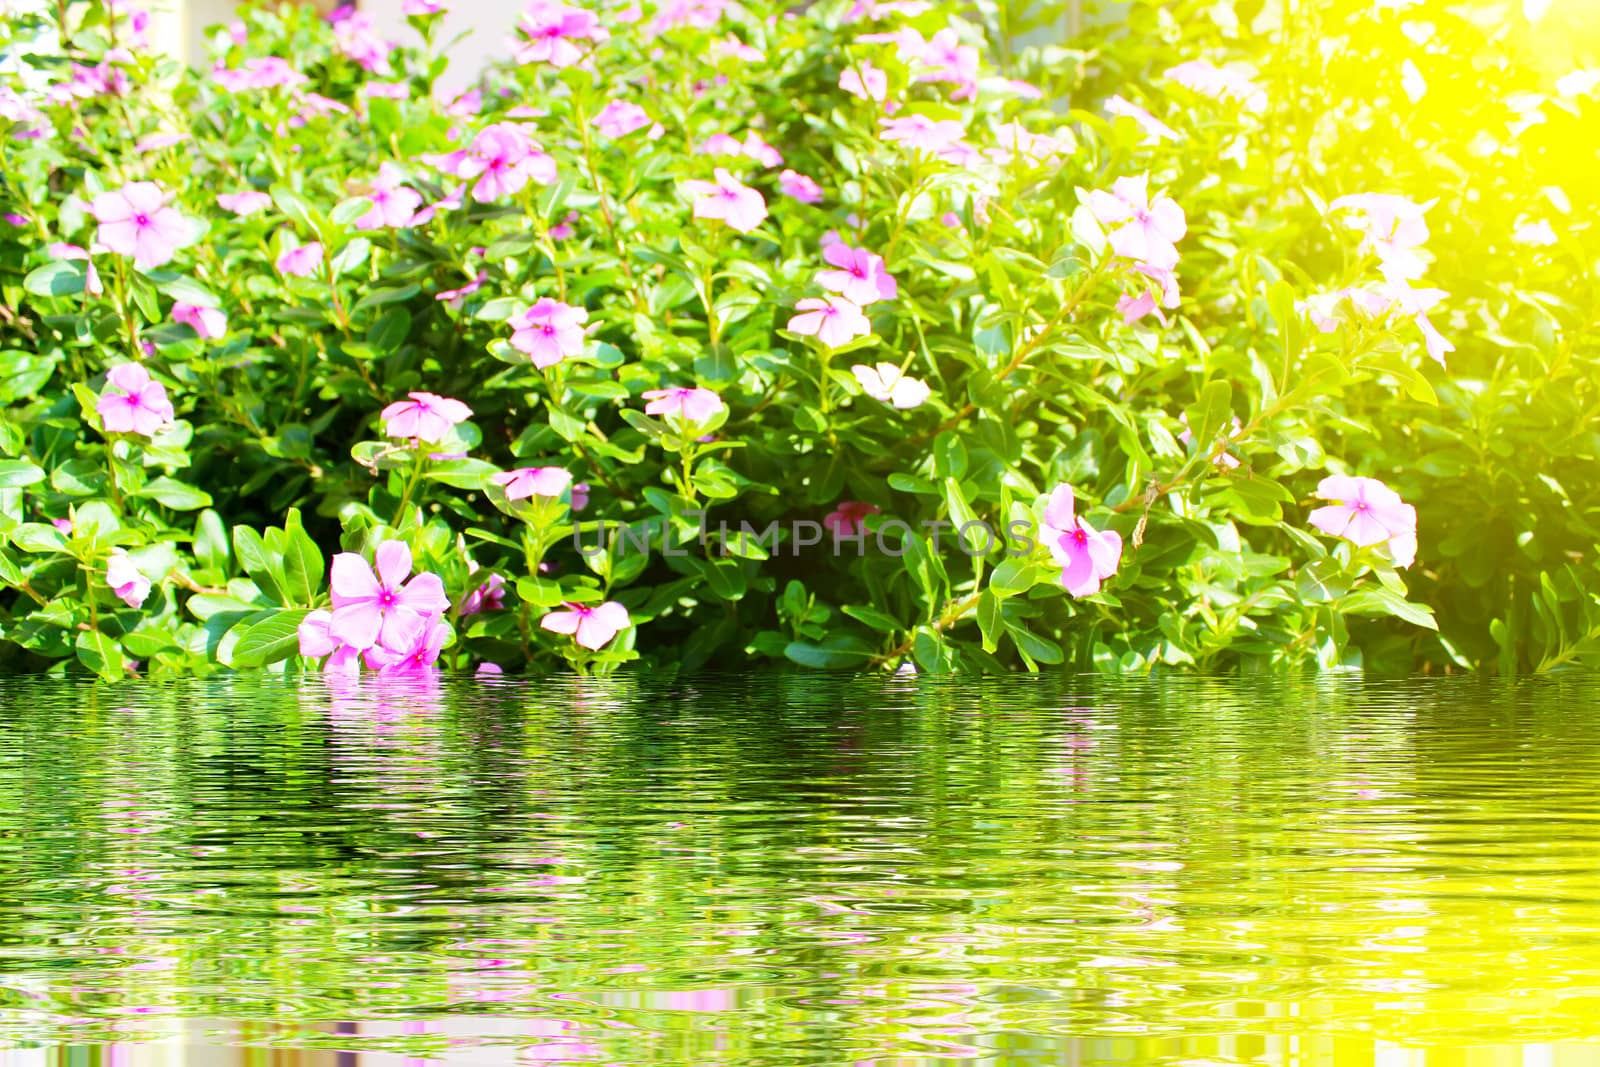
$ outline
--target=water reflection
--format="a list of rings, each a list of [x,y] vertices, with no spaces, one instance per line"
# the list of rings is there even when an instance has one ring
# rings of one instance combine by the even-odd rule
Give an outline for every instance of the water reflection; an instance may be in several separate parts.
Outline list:
[[[0,1046],[3,1063],[269,1063],[319,1064],[490,1063],[898,1064],[903,1063],[1468,1063],[1542,1063],[1587,1062],[1600,1035],[1600,684],[1583,678],[1526,686],[1333,680],[838,679],[777,675],[755,678],[447,682],[437,678],[222,679],[113,689],[15,680],[0,688]]]

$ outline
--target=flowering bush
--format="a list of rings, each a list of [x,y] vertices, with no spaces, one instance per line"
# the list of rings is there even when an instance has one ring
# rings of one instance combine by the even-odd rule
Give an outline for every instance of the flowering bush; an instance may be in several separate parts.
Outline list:
[[[1348,3],[1142,2],[1069,44],[1018,48],[1022,9],[1002,4],[982,26],[922,0],[828,0],[798,12],[711,0],[587,8],[534,0],[502,65],[465,94],[439,93],[438,3],[407,0],[413,43],[385,42],[362,13],[264,9],[215,34],[215,65],[195,75],[142,49],[140,14],[124,6],[66,5],[62,57],[31,56],[0,90],[0,653],[16,670],[76,662],[104,677],[289,664],[343,670],[683,668],[765,659],[821,668],[1003,669],[1058,664],[1109,670],[1359,666],[1541,670],[1592,658],[1600,647],[1599,501],[1593,207],[1599,72],[1551,67],[1538,32],[1430,0]]]

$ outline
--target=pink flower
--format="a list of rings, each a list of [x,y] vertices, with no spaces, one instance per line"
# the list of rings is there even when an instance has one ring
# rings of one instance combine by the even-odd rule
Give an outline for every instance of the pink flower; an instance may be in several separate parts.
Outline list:
[[[880,362],[873,366],[859,364],[852,366],[852,372],[861,388],[868,396],[902,410],[916,408],[926,401],[931,393],[930,387],[923,381],[907,376],[898,365],[887,362]]]
[[[1120,564],[1122,545],[1121,535],[1112,530],[1098,531],[1076,515],[1074,495],[1071,486],[1062,484],[1054,489],[1047,501],[1042,528],[1043,539],[1052,556],[1063,569],[1062,584],[1073,597],[1082,597],[1098,592],[1102,582],[1115,574]]]
[[[132,182],[115,191],[100,194],[93,200],[92,211],[98,223],[97,240],[112,252],[133,257],[136,269],[143,271],[159,266],[171,260],[178,248],[189,242],[192,233],[188,221],[173,208],[166,206],[166,195],[152,182]]]
[[[816,281],[825,289],[838,293],[858,306],[866,306],[880,299],[885,300],[896,298],[898,291],[897,282],[887,271],[882,257],[865,250],[851,247],[839,241],[828,243],[823,250],[823,259],[837,269],[819,271]]]
[[[546,62],[558,68],[570,66],[582,59],[583,52],[574,42],[584,40],[598,42],[606,40],[609,35],[599,24],[599,19],[594,13],[553,0],[531,0],[517,28],[526,40],[516,42],[515,58],[519,63]]]
[[[880,120],[883,141],[901,144],[912,150],[943,154],[961,144],[965,129],[959,120],[934,120],[920,114],[913,114],[898,118],[887,118]]]
[[[473,280],[456,289],[442,291],[436,294],[435,300],[446,302],[453,308],[459,309],[464,298],[476,292],[482,287],[488,276],[487,271],[480,271]]]
[[[186,135],[167,132],[160,132],[146,136],[135,143],[134,151],[140,153],[155,151],[171,147],[188,139]]]
[[[588,483],[582,482],[573,485],[571,489],[569,506],[571,511],[576,512],[584,510],[588,505],[589,501],[590,487]]]
[[[343,17],[334,19],[335,44],[338,50],[368,72],[386,76],[392,73],[388,57],[394,46],[378,35],[376,19],[369,13],[351,9]]]
[[[410,88],[405,82],[373,82],[365,83],[359,90],[361,95],[369,100],[376,99],[403,100],[410,99]]]
[[[450,608],[439,576],[424,571],[407,581],[412,569],[412,552],[404,542],[392,540],[380,543],[375,551],[376,572],[360,554],[345,552],[333,556],[330,579],[333,607],[329,630],[332,637],[362,651],[379,644],[396,653],[414,648],[424,624]]]
[[[380,415],[385,434],[390,437],[411,439],[429,443],[436,443],[442,440],[451,432],[451,428],[471,417],[471,409],[460,401],[425,392],[409,392],[409,400],[395,402],[384,408]]]
[[[975,47],[961,45],[954,29],[947,28],[937,32],[927,43],[919,58],[919,64],[930,69],[916,76],[918,82],[947,82],[957,84],[957,90],[951,94],[952,99],[961,99],[975,92],[980,55]]]
[[[824,298],[809,298],[798,301],[795,307],[799,313],[790,318],[786,329],[797,334],[817,337],[819,341],[830,348],[840,347],[857,338],[871,335],[871,322],[854,302],[839,296],[829,296]]]
[[[161,383],[152,381],[146,369],[138,363],[124,363],[110,368],[106,376],[107,389],[99,397],[96,408],[106,432],[129,432],[152,438],[162,428],[174,421],[174,410]]]
[[[504,607],[505,587],[504,579],[499,574],[492,574],[485,582],[471,592],[462,602],[458,609],[458,617],[465,617],[484,612],[499,610]]]
[[[1315,496],[1335,503],[1312,510],[1308,518],[1311,525],[1326,534],[1347,539],[1359,547],[1366,547],[1387,543],[1390,555],[1399,567],[1408,567],[1414,562],[1417,544],[1417,517],[1415,508],[1404,503],[1399,495],[1380,481],[1372,478],[1334,475],[1324,478],[1317,487]]]
[[[747,130],[741,149],[744,155],[766,167],[773,167],[780,166],[783,162],[783,157],[778,149],[769,144],[757,133],[753,130]]]
[[[566,470],[556,467],[539,467],[535,468],[519,468],[495,474],[490,479],[493,483],[504,487],[507,499],[512,500],[526,499],[535,496],[558,499],[572,483],[572,476]]]
[[[722,132],[711,134],[699,147],[700,154],[719,156],[743,156],[743,145],[737,138]]]
[[[103,287],[89,252],[79,246],[62,242],[55,242],[46,247],[48,254],[57,260],[80,260],[86,262],[85,292],[94,297],[103,294]]]
[[[1076,145],[1069,132],[1063,137],[1032,133],[1018,122],[1007,122],[996,127],[997,147],[990,151],[990,157],[1000,164],[1005,165],[1018,155],[1035,163],[1047,162],[1058,156],[1067,154],[1075,149]]]
[[[1252,81],[1253,69],[1243,65],[1232,65],[1220,68],[1204,60],[1193,60],[1178,65],[1165,71],[1166,77],[1191,90],[1213,97],[1237,101],[1247,113],[1257,114],[1264,110],[1268,103],[1266,93]]]
[[[359,650],[334,637],[332,633],[332,615],[329,611],[320,609],[307,613],[297,629],[299,655],[316,659],[327,657],[323,665],[323,671],[354,672],[360,668]]]
[[[1169,270],[1178,263],[1178,254],[1174,244],[1186,234],[1186,220],[1182,208],[1168,196],[1158,196],[1152,203],[1147,192],[1147,176],[1117,178],[1110,193],[1099,190],[1090,193],[1088,202],[1093,215],[1104,225],[1117,227],[1110,232],[1111,247],[1119,255],[1157,269]]]
[[[790,169],[786,169],[779,174],[779,188],[783,194],[803,203],[811,204],[819,202],[823,199],[823,189],[814,179]]]
[[[863,528],[864,521],[868,516],[881,513],[879,508],[869,503],[854,501],[841,501],[833,511],[823,517],[823,526],[837,538],[853,537],[859,534]]]
[[[623,605],[613,600],[594,607],[569,602],[565,606],[571,610],[550,612],[541,619],[540,627],[547,631],[574,636],[579,645],[592,651],[604,647],[621,631],[631,625],[631,618]]]
[[[1105,111],[1114,117],[1129,117],[1146,133],[1146,143],[1165,141],[1178,142],[1182,137],[1170,127],[1154,117],[1151,113],[1120,96],[1112,96],[1105,101]]]
[[[887,74],[882,70],[873,66],[868,59],[845,69],[839,77],[838,84],[842,90],[860,98],[876,101],[882,101],[886,98],[888,85]]]
[[[576,231],[574,225],[580,217],[578,211],[574,210],[568,212],[559,223],[550,227],[549,236],[554,241],[563,241],[573,236]]]
[[[767,218],[767,208],[762,194],[738,181],[724,168],[715,168],[715,182],[689,180],[682,183],[686,191],[694,197],[693,217],[700,219],[720,219],[737,232],[747,233],[757,228]]]
[[[438,0],[403,0],[401,7],[402,14],[407,17],[425,17],[440,13],[446,10],[445,5]]]
[[[285,276],[311,276],[322,263],[324,250],[321,242],[310,242],[304,245],[285,249],[276,260],[276,269]]]
[[[151,592],[152,584],[137,568],[130,557],[122,549],[114,549],[107,562],[105,579],[107,585],[116,596],[132,608],[139,608]]]
[[[428,618],[421,625],[407,631],[410,640],[403,646],[389,646],[381,642],[366,650],[363,655],[369,667],[374,667],[384,674],[428,671],[434,668],[450,630],[448,625],[440,618]]]
[[[357,230],[370,230],[382,228],[405,228],[410,226],[422,202],[421,194],[403,185],[404,177],[397,167],[387,162],[380,166],[380,171],[371,191],[363,196],[372,204],[372,208],[352,223]]]
[[[753,63],[762,61],[765,57],[761,50],[746,44],[734,35],[730,34],[726,37],[716,39],[711,42],[710,49],[712,55],[718,58],[729,57]]]
[[[643,393],[643,398],[649,402],[644,409],[647,415],[676,415],[685,422],[702,423],[725,409],[724,403],[716,393],[700,387],[671,387],[663,389],[650,390]]]
[[[489,203],[518,192],[531,180],[545,185],[556,180],[556,162],[516,123],[495,123],[481,130],[466,149],[438,158],[436,163],[444,172],[472,181],[472,198],[480,203]]]
[[[1354,194],[1337,198],[1330,205],[1330,211],[1349,209],[1358,213],[1351,224],[1363,232],[1362,248],[1376,253],[1386,279],[1392,282],[1413,280],[1421,276],[1426,266],[1418,251],[1429,239],[1429,229],[1423,217],[1433,203],[1419,204],[1400,196],[1388,194]]]
[[[515,332],[510,339],[511,346],[529,355],[534,365],[542,369],[555,365],[563,359],[583,354],[586,339],[584,325],[588,317],[587,310],[546,297],[515,315],[509,322]]]
[[[62,534],[70,537],[73,533],[73,524],[71,519],[63,518],[51,520],[51,524]]]
[[[605,137],[616,139],[650,125],[652,120],[642,107],[632,103],[613,100],[606,105],[594,120],[594,124]]]
[[[280,87],[293,87],[304,83],[309,79],[280,57],[271,56],[245,60],[239,68],[233,69],[224,68],[220,64],[211,70],[212,77],[227,91],[231,93]]]
[[[203,339],[214,339],[222,337],[226,333],[227,318],[224,312],[216,308],[181,302],[176,302],[172,309],[172,317],[176,322],[188,325]]]
[[[247,191],[242,193],[221,194],[216,197],[216,201],[220,207],[240,217],[245,217],[271,206],[273,200],[268,194],[255,191]]]

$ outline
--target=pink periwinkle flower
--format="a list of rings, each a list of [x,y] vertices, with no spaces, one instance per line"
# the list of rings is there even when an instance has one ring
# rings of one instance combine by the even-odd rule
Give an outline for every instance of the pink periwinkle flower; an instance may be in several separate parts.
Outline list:
[[[576,210],[572,210],[565,215],[562,221],[550,227],[549,236],[554,241],[563,241],[573,236],[576,232],[575,225],[580,216]]]
[[[444,12],[447,7],[439,0],[403,0],[401,7],[402,15],[406,17],[426,17]]]
[[[1164,141],[1177,142],[1182,139],[1180,135],[1145,109],[1119,96],[1114,95],[1106,100],[1104,106],[1107,113],[1114,117],[1129,117],[1146,133],[1146,143]]]
[[[688,180],[682,183],[685,190],[694,197],[693,214],[694,218],[721,220],[737,232],[747,233],[757,228],[767,217],[767,208],[762,193],[738,181],[724,168],[715,168],[715,181]]]
[[[823,189],[813,178],[790,169],[785,169],[780,173],[778,181],[780,192],[802,203],[811,204],[820,202],[823,198]]]
[[[1191,90],[1213,97],[1235,101],[1247,112],[1257,114],[1265,110],[1268,102],[1266,94],[1252,79],[1254,70],[1244,65],[1217,66],[1202,60],[1192,60],[1168,69],[1164,76]]]
[[[741,148],[744,155],[765,167],[774,167],[782,165],[783,157],[779,150],[767,142],[755,130],[747,130]]]
[[[546,62],[560,69],[572,65],[582,58],[583,52],[576,42],[586,40],[598,43],[608,38],[608,32],[600,26],[598,16],[592,12],[553,0],[531,0],[517,27],[524,39],[516,42],[515,58],[519,63]]]
[[[592,651],[604,647],[620,632],[631,625],[631,618],[623,605],[613,600],[596,606],[568,603],[564,606],[570,610],[550,612],[540,619],[540,628],[551,632],[573,636],[579,645]]]
[[[436,443],[442,440],[451,432],[451,428],[471,417],[472,410],[461,401],[425,392],[409,392],[409,399],[392,403],[383,409],[379,416],[385,433],[389,437],[410,439],[428,443]]]
[[[116,596],[132,608],[139,608],[151,592],[152,584],[137,568],[130,557],[120,549],[114,549],[107,562],[105,581],[107,585]]]
[[[823,344],[831,348],[841,347],[851,341],[871,334],[871,323],[859,306],[845,297],[831,295],[823,298],[809,298],[798,301],[796,307],[797,313],[788,320],[787,329],[796,334],[815,337]]]
[[[704,30],[713,28],[721,19],[727,6],[727,0],[663,0],[649,26],[653,33],[658,34],[683,26]]]
[[[563,359],[583,354],[586,339],[584,325],[588,318],[588,310],[545,297],[512,317],[510,324],[514,331],[509,344],[530,356],[534,365],[542,369],[555,365]]]
[[[276,261],[276,268],[282,275],[303,277],[312,275],[322,263],[324,255],[323,245],[319,242],[310,242],[303,245],[286,249],[280,254]]]
[[[380,543],[375,551],[376,571],[360,554],[347,552],[335,555],[331,564],[330,580],[333,608],[329,631],[332,637],[363,651],[380,644],[392,652],[403,653],[414,648],[425,624],[443,614],[450,606],[438,575],[423,571],[410,578],[413,563],[411,551],[403,541],[391,540]]]
[[[472,198],[480,203],[489,203],[519,192],[530,180],[547,185],[556,179],[556,163],[517,123],[492,123],[479,132],[467,148],[438,158],[437,165],[445,172],[472,182]]]
[[[332,632],[332,612],[319,609],[308,613],[297,628],[298,648],[299,654],[309,658],[324,659],[323,668],[324,672],[356,672],[360,666],[360,650],[335,637]]]
[[[616,139],[649,126],[653,120],[641,106],[628,102],[613,100],[606,105],[595,118],[594,124],[605,137]]]
[[[745,43],[731,33],[725,37],[712,40],[709,51],[716,58],[732,58],[751,63],[761,62],[765,57],[761,50]]]
[[[852,373],[863,390],[868,396],[902,410],[914,409],[924,403],[931,394],[931,389],[924,381],[906,375],[898,365],[884,361],[872,366],[857,364],[852,367]]]
[[[1399,195],[1362,193],[1342,196],[1331,202],[1330,209],[1335,211],[1348,209],[1357,212],[1351,223],[1363,233],[1362,248],[1376,253],[1386,279],[1392,282],[1413,280],[1421,276],[1426,266],[1418,251],[1429,239],[1429,230],[1424,216],[1434,202],[1419,204]]]
[[[172,308],[172,317],[176,322],[190,326],[201,339],[216,339],[226,335],[227,317],[221,309],[177,301]]]
[[[1075,502],[1072,488],[1065,484],[1056,486],[1047,501],[1043,517],[1042,536],[1054,560],[1063,568],[1062,584],[1073,597],[1081,597],[1098,593],[1102,582],[1114,575],[1119,568],[1123,546],[1120,535],[1114,530],[1097,531],[1075,513]]]
[[[1390,554],[1397,566],[1408,567],[1415,561],[1417,542],[1417,515],[1414,506],[1405,504],[1396,492],[1377,479],[1335,475],[1320,480],[1315,496],[1334,502],[1311,511],[1307,521],[1323,533],[1348,540],[1361,548],[1386,543]]]
[[[743,156],[744,146],[738,139],[726,133],[718,132],[709,136],[701,145],[699,150],[702,154],[718,156]]]
[[[966,129],[959,120],[935,120],[919,113],[897,118],[887,118],[880,120],[883,141],[900,144],[911,150],[929,152],[942,155],[961,145]]]
[[[588,506],[590,493],[590,485],[585,482],[574,483],[571,489],[569,506],[571,511],[576,512],[582,511]]]
[[[453,309],[459,309],[465,297],[479,291],[489,276],[485,271],[479,271],[473,280],[458,288],[439,292],[434,299],[445,302]]]
[[[246,59],[238,68],[225,68],[219,64],[211,70],[212,76],[224,90],[233,93],[282,87],[294,87],[308,82],[307,76],[293,68],[285,59],[275,56]]]
[[[430,671],[434,668],[450,631],[448,625],[440,618],[428,618],[421,625],[407,631],[410,639],[405,645],[391,646],[381,642],[365,650],[362,655],[368,666],[384,674]]]
[[[642,395],[648,402],[645,408],[646,415],[675,415],[685,422],[703,423],[726,408],[718,393],[699,387],[670,387],[662,389],[645,391]]]
[[[395,165],[385,162],[380,167],[379,174],[370,192],[363,195],[372,205],[371,209],[356,219],[353,224],[357,230],[371,230],[383,228],[405,228],[410,226],[422,202],[421,194],[403,185],[404,175]]]
[[[188,135],[169,132],[158,132],[142,138],[135,143],[134,151],[140,154],[160,150],[174,146],[188,139]]]
[[[886,72],[876,67],[868,60],[863,60],[843,70],[837,83],[842,90],[860,98],[875,101],[884,101],[887,95],[888,83]]]
[[[350,10],[343,17],[334,19],[335,44],[340,53],[358,64],[369,73],[387,76],[392,72],[388,56],[395,46],[378,35],[376,19],[368,12]]]
[[[512,500],[526,499],[536,496],[557,499],[572,485],[572,475],[560,467],[539,467],[535,468],[519,468],[497,473],[490,478],[491,482],[504,488],[507,499]]]
[[[47,246],[47,252],[52,258],[60,260],[80,260],[86,262],[85,292],[92,296],[97,296],[103,293],[103,286],[92,260],[90,252],[76,245],[62,242],[54,242]]]
[[[837,538],[855,537],[862,531],[865,520],[868,516],[881,513],[881,509],[869,503],[854,501],[841,501],[834,510],[823,517],[822,524]]]
[[[273,201],[270,195],[257,191],[244,191],[246,192],[220,194],[215,198],[219,206],[239,217],[246,217],[271,206]]]
[[[1032,133],[1019,122],[1007,122],[996,127],[997,146],[989,151],[990,156],[997,164],[1006,165],[1018,156],[1035,163],[1049,162],[1058,156],[1069,154],[1075,149],[1076,143],[1069,132],[1059,136]]]
[[[1147,176],[1117,178],[1110,193],[1098,189],[1089,194],[1089,208],[1101,225],[1111,227],[1110,242],[1113,249],[1120,256],[1158,269],[1169,270],[1177,265],[1179,255],[1174,244],[1186,234],[1186,219],[1182,209],[1170,196],[1160,195],[1152,200],[1147,192]]]
[[[166,205],[166,195],[155,183],[139,181],[127,184],[120,189],[95,196],[91,210],[98,223],[97,240],[112,252],[133,257],[135,267],[142,271],[157,267],[171,260],[178,249],[190,241],[192,233],[189,222],[176,210]]]
[[[123,363],[110,368],[106,376],[106,389],[97,400],[96,409],[107,432],[128,432],[153,438],[161,429],[175,421],[174,409],[163,386],[151,379],[145,367],[137,363]]]
[[[822,258],[836,269],[819,271],[815,279],[825,289],[838,293],[858,306],[866,306],[876,301],[894,299],[898,292],[897,281],[888,273],[881,257],[864,249],[853,248],[839,240],[825,245]]]
[[[490,661],[484,661],[477,666],[475,674],[485,676],[498,676],[504,673],[502,668],[497,664]]]
[[[954,83],[957,87],[950,97],[958,100],[973,95],[976,86],[980,54],[975,47],[961,44],[955,30],[947,28],[939,31],[929,40],[918,58],[920,66],[928,68],[917,76],[917,81]]]
[[[497,574],[491,574],[487,580],[476,588],[461,602],[457,613],[459,617],[465,617],[485,612],[501,610],[504,606],[505,584],[503,577]]]

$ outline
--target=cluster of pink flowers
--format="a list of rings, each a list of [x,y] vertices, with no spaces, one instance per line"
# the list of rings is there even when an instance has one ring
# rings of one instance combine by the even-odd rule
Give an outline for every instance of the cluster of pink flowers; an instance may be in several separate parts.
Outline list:
[[[347,5],[336,9],[331,15],[335,37],[335,43],[340,53],[355,62],[369,73],[387,76],[392,72],[388,56],[395,46],[379,35],[375,18],[372,14]]]
[[[864,43],[894,43],[899,59],[917,71],[913,79],[922,83],[946,83],[955,86],[950,95],[952,100],[962,100],[975,95],[980,58],[979,50],[974,46],[962,44],[956,30],[949,27],[937,31],[932,38],[925,39],[916,29],[907,27],[896,31],[861,35],[858,40]],[[882,96],[870,97],[881,100]],[[869,93],[856,93],[865,96]]]
[[[1311,512],[1307,520],[1322,533],[1347,539],[1360,548],[1384,544],[1395,565],[1404,568],[1414,563],[1417,550],[1417,513],[1413,506],[1405,504],[1399,495],[1378,479],[1335,475],[1320,480],[1315,496],[1333,502]]]
[[[1430,235],[1424,216],[1433,203],[1419,204],[1401,196],[1386,194],[1354,194],[1334,199],[1329,209],[1353,211],[1352,224],[1362,233],[1362,249],[1376,256],[1383,282],[1377,285],[1347,287],[1332,293],[1318,294],[1304,302],[1318,328],[1326,333],[1336,330],[1341,320],[1338,310],[1345,301],[1367,316],[1382,317],[1394,314],[1412,318],[1420,330],[1428,355],[1441,364],[1454,347],[1434,326],[1427,313],[1449,294],[1437,288],[1414,289],[1411,283],[1420,278],[1428,265],[1421,252]]]
[[[110,368],[106,376],[106,388],[97,399],[96,410],[107,433],[131,433],[150,438],[174,423],[174,409],[162,384],[152,380],[145,367],[137,363],[123,363]]]
[[[1082,597],[1098,592],[1102,583],[1116,573],[1120,565],[1123,545],[1120,535],[1114,530],[1097,531],[1075,512],[1075,500],[1072,488],[1064,484],[1053,488],[1045,506],[1041,528],[1044,542],[1055,561],[1063,568],[1062,584],[1073,597]]]
[[[190,221],[167,204],[167,196],[154,182],[138,181],[95,197],[91,210],[99,225],[96,236],[99,243],[114,253],[133,257],[135,268],[144,272],[171,261],[179,248],[193,241],[194,228]]]
[[[472,199],[480,203],[490,203],[517,193],[530,181],[548,185],[556,179],[556,163],[528,134],[522,126],[512,122],[490,124],[479,132],[466,148],[443,156],[431,157],[430,161],[441,171],[470,182]]]
[[[438,574],[424,572],[411,576],[413,562],[410,548],[403,541],[381,541],[375,552],[376,570],[357,553],[337,553],[330,568],[333,609],[312,611],[301,622],[298,631],[300,655],[324,660],[324,670],[356,671],[363,662],[370,669],[387,673],[431,669],[435,663],[450,631],[443,614],[451,607]]]
[[[554,0],[531,0],[517,27],[520,37],[512,42],[518,63],[547,63],[559,69],[573,65],[583,58],[584,53],[578,42],[587,41],[598,43],[607,39],[609,35],[593,12]]]
[[[758,228],[768,215],[765,199],[760,192],[744,184],[730,174],[725,168],[717,167],[714,171],[715,181],[687,180],[681,183],[685,192],[693,198],[692,215],[698,219],[720,220],[737,232],[748,233]]]
[[[437,443],[444,440],[455,426],[471,417],[472,411],[467,405],[457,400],[425,392],[410,392],[407,400],[394,402],[384,408],[379,416],[386,436],[422,443]]]
[[[262,90],[280,87],[294,88],[309,81],[307,76],[297,70],[281,57],[271,56],[247,59],[238,68],[228,68],[219,63],[211,71],[212,78],[227,91],[233,93]]]
[[[788,320],[787,329],[796,334],[814,337],[828,348],[836,348],[871,334],[872,326],[862,308],[881,300],[892,300],[898,296],[898,285],[880,256],[865,249],[852,247],[831,233],[825,237],[822,254],[830,269],[819,270],[815,280],[829,294],[820,298],[805,298],[796,303],[796,314]],[[855,374],[863,389],[875,398],[902,408],[918,406],[929,394],[926,384],[904,376],[895,365],[884,363],[875,368],[857,365]]]
[[[586,346],[585,324],[588,318],[588,310],[548,298],[542,298],[510,319],[514,331],[509,344],[529,356],[534,366],[543,369],[553,366],[564,359],[582,354]]]
[[[1134,271],[1145,276],[1150,282],[1138,294],[1124,295],[1117,307],[1129,324],[1157,310],[1156,290],[1160,292],[1159,305],[1164,308],[1175,308],[1180,300],[1175,270],[1180,258],[1175,244],[1186,234],[1186,217],[1181,207],[1168,195],[1149,196],[1147,176],[1117,178],[1111,191],[1095,190],[1088,194],[1088,207],[1098,222],[1108,228],[1111,248],[1118,256],[1130,261]]]

